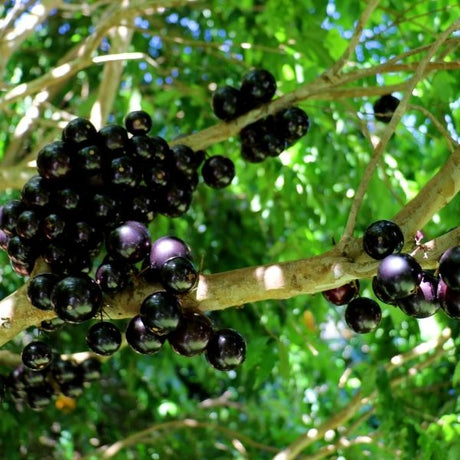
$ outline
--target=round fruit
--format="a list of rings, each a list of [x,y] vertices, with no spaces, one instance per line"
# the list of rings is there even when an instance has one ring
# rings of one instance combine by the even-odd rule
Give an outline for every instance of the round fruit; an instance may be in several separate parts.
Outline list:
[[[198,272],[193,263],[190,259],[183,257],[173,257],[165,262],[161,267],[159,272],[161,283],[165,289],[174,293],[182,294],[190,291],[198,282]]]
[[[177,353],[184,356],[193,356],[203,352],[212,336],[213,331],[211,321],[204,315],[188,310],[183,313],[184,317],[178,328],[168,335],[168,340],[173,350]]]
[[[275,78],[270,72],[264,69],[254,69],[243,76],[240,90],[244,100],[247,101],[250,108],[254,107],[271,100],[275,93],[277,87]]]
[[[133,317],[129,323],[125,332],[126,340],[132,349],[137,352],[143,354],[153,354],[159,351],[162,347],[167,336],[161,336],[151,331],[144,323],[141,316],[138,315]]]
[[[378,260],[382,259],[391,254],[400,252],[404,244],[404,237],[402,232],[398,225],[388,220],[380,220],[371,224],[366,230],[363,237],[363,247],[366,253],[371,257]]]
[[[437,297],[443,311],[451,318],[460,319],[460,290],[453,290],[441,279],[438,284]]]
[[[114,156],[117,156],[124,153],[128,145],[128,133],[124,127],[116,124],[108,124],[100,129],[98,134],[99,136],[99,145],[103,147],[106,152],[108,152]]]
[[[52,310],[53,308],[51,301],[51,293],[55,286],[59,280],[59,278],[56,274],[48,273],[40,273],[31,279],[27,288],[27,297],[31,304],[35,307],[42,310]]]
[[[446,284],[450,288],[456,290],[460,290],[460,246],[455,246],[445,251],[440,260],[439,267],[439,273],[442,279]]]
[[[386,123],[390,122],[394,112],[398,106],[400,101],[399,99],[389,94],[381,96],[374,104],[373,107],[375,118],[379,121]]]
[[[53,393],[53,387],[49,384],[46,383],[40,386],[28,388],[26,391],[27,394],[26,401],[29,407],[34,410],[38,411],[42,410],[49,405],[52,399]]]
[[[407,254],[393,254],[388,256],[381,261],[377,271],[377,277],[382,288],[391,299],[401,299],[414,293],[420,281],[422,269],[416,260],[411,256]]]
[[[356,333],[366,333],[375,330],[378,326],[381,320],[382,315],[380,307],[377,302],[372,299],[364,297],[357,297],[350,302],[346,308],[345,313],[345,320],[348,326]]]
[[[322,292],[322,293],[326,300],[335,305],[340,306],[348,304],[352,299],[359,295],[360,284],[358,278],[344,285]]]
[[[146,297],[143,302],[140,309],[140,314],[145,325],[153,332],[158,335],[168,334],[177,328],[182,318],[182,311],[177,297],[168,292],[162,291],[158,291]]]
[[[58,317],[56,317],[48,321],[45,320],[41,322],[39,326],[40,330],[49,333],[51,333],[55,332],[61,328],[65,323],[65,321]]]
[[[96,269],[95,279],[101,288],[103,292],[109,293],[113,293],[121,291],[128,285],[131,278],[131,272],[125,263],[117,261],[105,261]]]
[[[372,280],[372,287],[374,295],[383,303],[395,306],[397,302],[398,301],[392,298],[387,294],[378,278],[375,275]]]
[[[102,292],[98,284],[88,276],[84,275],[78,276],[68,276],[59,281],[55,286],[51,294],[51,302],[58,316],[63,320],[70,323],[81,323],[94,317],[100,309],[102,302]]]
[[[231,86],[224,86],[216,89],[212,97],[212,108],[215,115],[222,120],[231,120],[243,113],[243,103],[241,94],[239,90]]]
[[[135,135],[147,134],[150,130],[152,126],[152,120],[150,116],[147,112],[140,110],[132,111],[128,113],[125,119],[125,126],[128,132]]]
[[[408,315],[415,318],[425,318],[434,315],[440,307],[437,297],[437,288],[438,282],[436,278],[427,272],[422,272],[421,281],[414,294],[398,300],[397,304],[402,311]]]
[[[28,343],[24,348],[22,352],[22,361],[27,368],[36,371],[41,370],[47,368],[51,364],[52,360],[52,353],[51,349],[48,344],[41,341],[35,341]]]
[[[51,181],[62,180],[66,179],[72,173],[72,164],[70,152],[70,146],[64,142],[60,141],[56,141],[48,144],[39,151],[36,159],[38,173],[43,177]]]
[[[75,144],[79,146],[83,146],[95,142],[97,135],[97,130],[90,121],[84,118],[75,118],[69,122],[63,130],[62,135],[62,139],[63,141]]]
[[[182,239],[169,235],[157,239],[152,243],[150,251],[150,267],[155,270],[160,269],[166,261],[174,257],[184,257],[190,259],[192,258],[190,248]]]
[[[291,144],[295,142],[305,135],[306,135],[310,126],[309,116],[301,109],[297,107],[291,107],[276,113],[275,117],[278,133],[283,137]]]
[[[219,155],[215,155],[206,159],[201,169],[201,173],[205,183],[212,188],[220,189],[230,185],[235,175],[235,169],[233,161],[226,157]]]
[[[79,363],[78,368],[81,375],[82,380],[86,382],[96,381],[100,379],[102,374],[101,371],[101,363],[98,359],[94,357],[90,357]]]
[[[151,246],[149,230],[143,223],[135,221],[127,221],[110,232],[107,238],[106,244],[108,254],[115,259],[116,259],[133,264],[140,261],[149,255],[150,247]]]
[[[232,329],[221,329],[221,330],[214,332],[206,348],[205,356],[208,362],[215,368],[219,370],[226,371],[234,369],[244,362],[246,354],[246,343],[243,337],[236,331]]]
[[[60,384],[74,380],[77,376],[79,371],[78,368],[74,362],[69,360],[63,360],[59,358],[54,360],[50,368],[53,378]]]
[[[89,330],[86,337],[86,342],[89,348],[97,354],[105,356],[113,355],[121,346],[122,336],[118,327],[112,323],[104,321],[102,321],[93,325]]]

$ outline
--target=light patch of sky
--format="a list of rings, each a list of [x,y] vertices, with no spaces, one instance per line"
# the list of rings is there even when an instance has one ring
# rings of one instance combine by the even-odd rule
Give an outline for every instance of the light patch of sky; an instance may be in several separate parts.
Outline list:
[[[58,29],[58,33],[61,35],[63,35],[70,31],[71,27],[69,23],[63,23]]]
[[[152,74],[148,72],[144,74],[143,78],[144,82],[148,84],[152,83],[153,79]]]
[[[142,29],[148,29],[149,27],[149,22],[147,19],[140,17],[136,17],[134,21],[134,25]]]

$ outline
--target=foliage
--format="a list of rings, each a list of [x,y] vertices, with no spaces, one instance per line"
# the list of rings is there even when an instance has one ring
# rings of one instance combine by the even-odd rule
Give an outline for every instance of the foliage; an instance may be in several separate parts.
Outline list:
[[[121,2],[46,0],[39,2],[5,2],[0,8],[0,74],[0,155],[3,161],[1,204],[16,196],[26,178],[34,172],[30,164],[41,146],[59,137],[61,128],[74,116],[91,117],[95,124],[122,123],[126,112],[140,107],[153,115],[155,133],[171,141],[182,135],[197,134],[218,123],[209,106],[213,89],[226,83],[238,86],[243,74],[255,65],[269,69],[276,77],[279,97],[287,98],[302,86],[312,90],[298,98],[298,105],[308,112],[312,123],[309,134],[279,157],[255,166],[241,160],[237,135],[210,144],[207,153],[228,155],[236,163],[237,177],[229,188],[217,191],[199,185],[192,207],[185,217],[172,220],[160,217],[150,226],[153,239],[170,232],[188,241],[205,275],[256,265],[307,258],[327,252],[343,235],[359,237],[372,221],[392,217],[417,195],[458,146],[460,70],[458,1],[436,0],[408,4],[391,0],[357,2],[337,1],[181,0],[125,0]],[[226,373],[212,370],[201,357],[189,359],[177,356],[168,348],[153,357],[141,357],[125,347],[104,364],[103,381],[88,388],[72,410],[52,407],[42,412],[16,408],[12,401],[3,402],[0,423],[0,453],[2,458],[227,459],[304,458],[455,459],[459,452],[459,325],[442,314],[421,320],[410,319],[397,309],[382,305],[384,318],[377,332],[358,336],[345,327],[342,307],[332,307],[318,294],[253,303],[209,314],[218,326],[237,328],[248,340],[247,360],[239,370]],[[458,227],[459,197],[435,212],[422,229],[426,242]],[[388,91],[406,100],[400,122],[389,128],[373,119],[372,103]],[[65,328],[51,338],[60,353],[84,352],[87,324]],[[10,268],[5,255],[0,254],[1,294],[3,298],[24,283]],[[359,192],[365,169],[375,157],[377,141],[390,137],[362,196]],[[37,330],[30,327],[2,348],[17,353]],[[349,212],[362,197],[356,221],[349,228]],[[433,50],[434,56],[420,75],[416,75],[418,65]],[[362,293],[372,296],[369,277],[361,279]],[[2,363],[0,370],[5,375],[10,369]],[[339,63],[339,73],[329,73]],[[353,35],[362,24],[362,34]]]

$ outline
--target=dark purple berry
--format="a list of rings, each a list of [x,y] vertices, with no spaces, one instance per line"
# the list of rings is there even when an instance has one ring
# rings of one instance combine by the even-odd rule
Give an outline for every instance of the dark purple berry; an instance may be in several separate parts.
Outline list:
[[[147,227],[142,223],[135,221],[127,221],[110,232],[107,238],[106,245],[108,254],[113,258],[129,263],[133,264],[140,261],[148,256],[149,254],[151,244],[150,239],[150,235]]]
[[[45,206],[50,202],[51,192],[49,184],[46,179],[38,175],[34,175],[24,185],[21,192],[22,201],[28,206]]]
[[[415,318],[425,318],[434,315],[440,307],[437,297],[437,288],[438,282],[435,277],[426,272],[422,272],[420,284],[417,287],[415,293],[407,297],[398,300],[397,304],[402,311],[408,315]]]
[[[53,389],[51,385],[47,383],[40,386],[28,388],[26,391],[27,394],[26,399],[28,406],[32,409],[36,411],[40,411],[46,408],[51,402],[53,394]]]
[[[29,369],[34,371],[41,370],[47,368],[51,364],[52,360],[52,353],[51,349],[48,344],[41,341],[34,341],[27,344],[24,348],[22,352],[22,361],[24,365]]]
[[[381,261],[377,271],[377,277],[382,288],[391,299],[398,299],[409,296],[414,293],[420,281],[422,269],[416,260],[411,256],[407,254],[391,254]]]
[[[158,335],[164,335],[169,333],[177,328],[183,316],[179,302],[176,296],[170,293],[163,291],[157,291],[144,299],[140,309],[140,315],[145,325],[153,332]]]
[[[68,123],[63,130],[62,135],[62,140],[66,142],[74,144],[79,147],[90,144],[95,142],[97,138],[97,131],[93,124],[88,120],[84,118],[75,118]]]
[[[59,281],[55,286],[51,295],[51,301],[57,315],[66,322],[73,323],[80,323],[88,320],[94,317],[100,309],[102,302],[102,292],[98,284],[88,276],[84,275],[78,276],[68,276]]]
[[[379,325],[382,316],[380,307],[377,302],[372,299],[364,297],[357,297],[348,304],[345,311],[345,320],[347,324],[354,332],[361,333],[366,333],[375,330]]]
[[[380,260],[393,253],[399,253],[404,245],[404,237],[402,232],[398,225],[388,220],[380,220],[371,224],[366,230],[363,237],[363,248],[369,256],[375,259]]]
[[[89,330],[86,337],[86,342],[89,348],[97,354],[104,356],[109,356],[116,352],[120,347],[122,339],[121,333],[118,327],[112,323],[104,321],[102,321],[93,325]]]
[[[451,289],[441,278],[438,284],[437,297],[443,311],[451,318],[456,319],[460,319],[460,290]]]
[[[198,272],[192,261],[190,259],[183,257],[175,257],[166,261],[160,268],[160,277],[161,283],[165,289],[174,293],[183,294],[194,288],[198,281]]]
[[[302,137],[307,134],[310,126],[309,116],[301,109],[297,107],[290,107],[276,113],[275,118],[278,133],[287,140],[291,144],[295,142]]]
[[[381,96],[374,104],[373,107],[375,118],[379,121],[386,123],[390,122],[394,112],[397,108],[399,104],[400,100],[390,94]]]
[[[100,380],[102,374],[101,369],[101,363],[98,359],[94,357],[90,357],[79,363],[78,367],[81,377],[84,382],[90,382]]]
[[[20,200],[12,200],[4,204],[1,208],[1,212],[0,227],[8,236],[12,236],[16,234],[16,230],[17,220],[19,216],[25,209],[24,203]]]
[[[98,135],[99,146],[101,146],[104,151],[113,157],[121,155],[127,150],[128,144],[128,133],[124,127],[116,124],[108,124],[100,129]]]
[[[246,342],[240,333],[232,329],[222,329],[213,333],[213,334],[206,347],[205,357],[212,367],[222,371],[226,371],[234,369],[244,362],[246,354]]]
[[[37,211],[33,209],[26,209],[18,216],[16,226],[16,233],[24,239],[32,239],[38,236],[39,231],[41,222],[41,214]]]
[[[62,328],[62,327],[65,323],[65,321],[58,317],[56,317],[50,320],[45,320],[40,323],[39,327],[43,332],[52,333]]]
[[[51,293],[60,278],[56,274],[48,273],[41,273],[30,279],[27,289],[27,297],[31,304],[35,307],[42,310],[52,310],[53,308],[51,301]]]
[[[56,141],[48,144],[39,151],[37,157],[37,169],[40,176],[51,181],[65,180],[69,177],[72,171],[72,153],[70,145],[61,141]]]
[[[322,293],[326,300],[331,303],[337,306],[347,305],[351,300],[359,295],[360,284],[358,278],[344,285],[324,291]]]
[[[233,161],[226,157],[219,155],[215,155],[206,159],[201,169],[201,173],[205,183],[212,188],[220,189],[230,185],[235,175],[235,169]]]
[[[251,108],[255,107],[263,103],[270,101],[274,95],[277,87],[275,78],[270,72],[264,69],[253,69],[243,76],[241,87],[241,93],[243,98]]]
[[[129,267],[126,263],[118,261],[111,260],[109,261],[105,261],[96,269],[95,279],[104,293],[115,293],[124,289],[129,283],[131,279],[131,271]]]
[[[374,295],[383,303],[395,306],[397,302],[397,300],[389,296],[382,285],[377,276],[374,276],[372,280],[372,287]]]
[[[168,341],[175,352],[184,356],[193,356],[201,353],[205,350],[208,343],[211,338],[213,331],[211,322],[207,317],[202,314],[188,310],[183,313],[184,317],[178,328],[168,335]]]
[[[439,265],[439,273],[442,279],[446,284],[450,288],[456,290],[460,290],[460,246],[455,246],[445,251],[441,257]]]
[[[215,115],[220,119],[228,121],[236,118],[243,113],[243,100],[240,91],[232,86],[223,86],[216,89],[212,96],[212,109]]]
[[[174,257],[184,257],[190,259],[192,258],[190,247],[181,239],[171,235],[167,235],[157,239],[152,243],[150,251],[150,264],[151,268],[156,270],[161,268],[166,261]]]
[[[150,130],[152,126],[152,120],[150,116],[147,112],[140,110],[132,111],[128,113],[125,119],[125,126],[128,132],[134,135],[138,135],[147,134]]]
[[[142,354],[153,354],[158,352],[162,347],[167,336],[161,336],[151,331],[144,323],[140,315],[137,315],[131,319],[125,332],[126,341],[133,350]]]

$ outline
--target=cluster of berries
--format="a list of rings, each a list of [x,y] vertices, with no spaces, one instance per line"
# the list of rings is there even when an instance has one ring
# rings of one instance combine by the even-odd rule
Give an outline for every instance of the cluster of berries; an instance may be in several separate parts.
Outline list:
[[[22,357],[24,364],[20,364],[6,376],[1,378],[0,386],[3,392],[8,394],[17,406],[25,404],[33,410],[42,410],[48,406],[54,398],[58,399],[67,397],[73,399],[78,398],[83,392],[85,387],[89,386],[92,382],[100,380],[101,376],[101,363],[97,358],[89,357],[78,363],[71,359],[65,359],[59,355],[53,355],[48,347],[41,342],[31,342],[23,350]]]
[[[260,162],[269,157],[276,157],[306,134],[309,128],[310,122],[306,113],[298,107],[288,107],[246,126],[240,131],[241,151],[242,157],[247,161],[253,163]],[[254,69],[243,76],[240,89],[227,85],[217,88],[213,95],[212,102],[213,111],[218,118],[229,121],[271,100],[275,94],[277,86],[274,76],[268,71],[264,69]]]
[[[372,281],[373,292],[377,299],[386,304],[396,306],[409,316],[420,319],[432,316],[441,308],[450,318],[460,319],[460,245],[449,249],[441,256],[438,269],[435,273],[424,270],[412,255],[400,252],[404,245],[404,237],[400,228],[393,222],[386,220],[381,220],[373,223],[366,230],[363,237],[363,247],[366,253],[373,258],[380,261],[377,272]],[[361,333],[369,332],[377,328],[381,320],[382,315],[380,306],[375,300],[364,297],[359,297],[359,281],[354,279],[351,283],[323,292],[324,297],[330,302],[336,305],[347,305],[345,313],[345,319],[348,325],[353,331]]]

